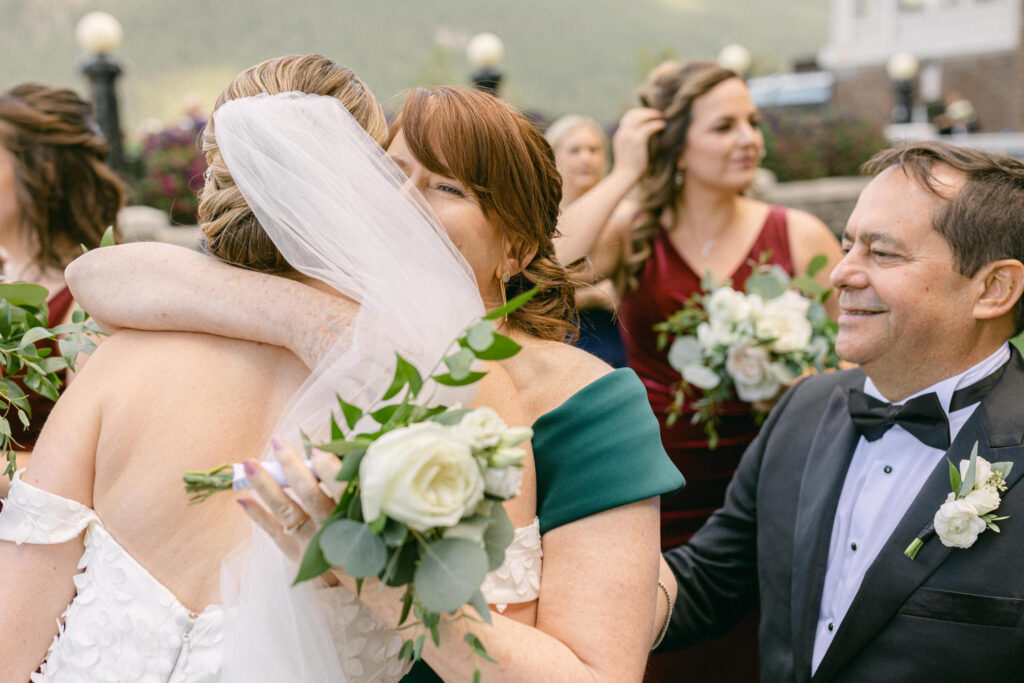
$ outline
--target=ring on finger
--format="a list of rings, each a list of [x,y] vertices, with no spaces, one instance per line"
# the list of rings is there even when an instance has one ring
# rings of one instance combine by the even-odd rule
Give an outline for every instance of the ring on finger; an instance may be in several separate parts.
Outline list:
[[[306,523],[310,517],[306,516],[296,523],[289,526],[283,528],[283,533],[290,536],[296,534]]]

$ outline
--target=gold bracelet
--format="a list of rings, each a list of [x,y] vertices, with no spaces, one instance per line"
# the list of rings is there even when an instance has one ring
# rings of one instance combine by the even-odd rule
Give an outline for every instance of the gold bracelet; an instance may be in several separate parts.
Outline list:
[[[666,598],[667,604],[666,616],[663,624],[654,643],[650,649],[655,650],[662,642],[667,633],[673,608],[673,601],[668,587],[659,578],[658,585],[664,593]]]

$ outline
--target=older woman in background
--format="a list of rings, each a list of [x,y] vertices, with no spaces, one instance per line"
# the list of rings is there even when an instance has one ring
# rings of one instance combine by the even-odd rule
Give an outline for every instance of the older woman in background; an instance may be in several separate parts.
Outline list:
[[[92,106],[71,91],[28,82],[0,92],[0,244],[4,249],[3,270],[5,281],[22,281],[40,284],[49,290],[48,306],[50,326],[69,321],[74,302],[64,279],[64,267],[85,248],[97,247],[106,228],[116,225],[117,213],[124,201],[122,182],[104,162],[108,146],[92,117]],[[18,420],[10,420],[13,438],[25,452],[19,454],[19,467],[24,465],[53,403],[37,395],[30,395],[31,417],[29,428],[23,428]],[[0,498],[6,497],[9,480],[0,476]]]

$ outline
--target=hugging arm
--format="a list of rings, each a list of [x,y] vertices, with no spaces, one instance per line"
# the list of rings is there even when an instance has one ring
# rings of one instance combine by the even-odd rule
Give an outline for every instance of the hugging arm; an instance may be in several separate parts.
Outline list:
[[[348,299],[330,294],[293,280],[230,266],[211,257],[180,247],[156,243],[135,243],[93,250],[75,260],[66,270],[67,281],[77,302],[109,333],[125,327],[146,330],[202,332],[285,347],[292,351],[310,368],[316,365],[356,314],[358,306]]]
[[[674,651],[699,641],[725,633],[758,605],[757,536],[757,492],[764,450],[774,428],[794,393],[791,388],[782,398],[771,413],[754,442],[748,447],[728,488],[723,507],[716,511],[688,543],[668,550],[664,555],[676,578],[678,591],[668,630],[658,652]]]

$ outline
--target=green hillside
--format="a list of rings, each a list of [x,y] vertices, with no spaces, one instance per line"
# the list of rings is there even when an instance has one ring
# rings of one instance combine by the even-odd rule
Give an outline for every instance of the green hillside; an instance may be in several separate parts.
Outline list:
[[[409,85],[464,81],[469,70],[462,45],[467,37],[482,30],[499,33],[506,45],[504,94],[518,106],[554,115],[578,110],[609,122],[632,102],[631,94],[640,75],[661,56],[712,56],[727,42],[742,42],[755,56],[755,66],[764,70],[813,53],[826,42],[827,4],[821,0],[525,0],[510,3],[497,0],[286,0],[0,0],[0,88],[28,79],[85,88],[75,66],[79,51],[73,40],[73,26],[84,13],[98,9],[113,13],[124,24],[125,38],[118,55],[126,67],[120,90],[128,129],[149,116],[171,121],[180,114],[185,95],[196,92],[208,107],[217,92],[239,70],[262,59],[287,53],[322,52],[353,68],[385,100]]]

